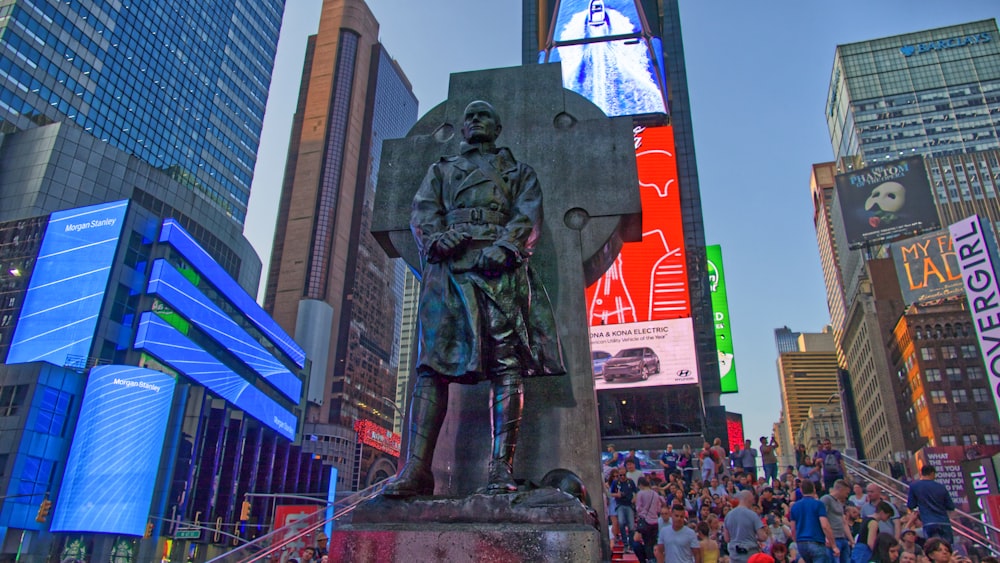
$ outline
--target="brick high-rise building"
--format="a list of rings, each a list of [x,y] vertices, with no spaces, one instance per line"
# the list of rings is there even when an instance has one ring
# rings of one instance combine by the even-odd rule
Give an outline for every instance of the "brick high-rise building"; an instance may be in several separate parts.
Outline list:
[[[397,279],[398,270],[370,234],[372,204],[383,139],[403,137],[417,118],[417,101],[403,72],[378,41],[378,23],[363,0],[326,0],[323,4],[318,33],[309,38],[298,103],[294,119],[265,298],[265,309],[305,347],[312,361],[305,432],[316,437],[316,451],[328,463],[339,466],[342,478],[352,479],[351,486],[365,486],[363,473],[390,474],[396,470],[383,463],[382,469],[369,472],[366,467],[378,464],[375,450],[356,449],[353,464],[336,446],[357,420],[369,420],[383,430],[392,430],[394,413],[388,405],[396,396],[397,327],[404,283]]]

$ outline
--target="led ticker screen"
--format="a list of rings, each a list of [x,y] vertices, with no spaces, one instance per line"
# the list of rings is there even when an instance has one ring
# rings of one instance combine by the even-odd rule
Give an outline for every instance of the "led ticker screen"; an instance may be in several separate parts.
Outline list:
[[[738,392],[738,384],[732,337],[725,273],[723,267],[721,247],[718,245],[706,246],[707,263],[711,295],[713,318],[718,353],[721,393],[733,393]]]
[[[272,342],[279,347],[300,367],[305,367],[305,352],[256,302],[174,219],[166,219],[163,224],[159,238],[159,242],[166,242],[178,251],[214,286],[221,292]]]
[[[301,400],[302,382],[245,331],[229,316],[207,298],[176,269],[164,260],[156,260],[153,265],[147,292],[161,296],[172,308],[174,313],[178,313],[202,330],[223,347],[232,353],[258,374],[295,402]],[[170,318],[164,319],[177,328],[177,323]]]
[[[354,429],[360,442],[388,454],[398,457],[400,453],[401,436],[379,426],[373,422],[366,420],[357,420],[354,425]]]
[[[141,317],[134,347],[148,352],[169,366],[208,389],[214,394],[262,422],[290,440],[295,440],[298,423],[296,415],[283,407],[179,332],[167,322],[151,312],[144,312]]]
[[[551,31],[552,43],[540,58],[540,63],[562,61],[563,86],[586,97],[611,117],[666,112],[662,48],[661,44],[644,25],[644,18],[640,14],[641,9],[634,0],[561,0]]]
[[[691,316],[687,266],[672,126],[635,128],[635,144],[643,214],[643,242],[625,244],[619,256],[606,274],[586,291],[590,326],[664,320]]]
[[[147,523],[176,381],[168,375],[157,371],[131,366],[110,365],[91,368],[75,433],[67,460],[64,477],[58,499],[55,503],[51,532],[87,532],[143,536]]]
[[[59,366],[66,365],[68,356],[88,357],[121,233],[128,204],[126,200],[58,212],[51,214],[8,353],[7,364],[45,361]]]

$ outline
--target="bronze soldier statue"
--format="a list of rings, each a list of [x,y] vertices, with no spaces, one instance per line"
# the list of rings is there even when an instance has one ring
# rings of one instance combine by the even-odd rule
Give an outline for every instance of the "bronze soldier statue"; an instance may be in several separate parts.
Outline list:
[[[501,129],[500,117],[489,103],[475,100],[465,109],[460,155],[445,157],[430,167],[413,200],[410,225],[421,255],[422,283],[418,308],[419,344],[416,381],[411,402],[406,464],[384,490],[384,495],[399,497],[432,495],[435,487],[431,467],[436,442],[446,414],[449,383],[475,384],[486,379],[491,382],[492,457],[486,491],[494,494],[518,490],[511,471],[523,406],[523,378],[565,374],[553,312],[545,289],[528,264],[542,230],[542,193],[534,169],[516,161],[509,149],[494,146]]]

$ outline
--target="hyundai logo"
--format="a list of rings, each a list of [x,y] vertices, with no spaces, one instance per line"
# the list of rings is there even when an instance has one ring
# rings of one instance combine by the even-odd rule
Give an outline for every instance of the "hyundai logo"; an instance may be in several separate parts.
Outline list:
[[[685,378],[690,376],[690,370],[684,369],[682,370],[677,371],[677,376],[680,378]]]

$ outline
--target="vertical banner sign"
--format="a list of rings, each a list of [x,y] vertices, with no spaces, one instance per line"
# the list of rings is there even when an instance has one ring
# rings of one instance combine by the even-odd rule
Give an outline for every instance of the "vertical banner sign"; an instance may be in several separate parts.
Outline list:
[[[979,513],[982,522],[987,522],[988,516],[988,509],[987,500],[989,496],[1000,493],[995,472],[993,461],[991,457],[981,457],[981,458],[964,461],[961,465],[964,478],[965,490],[971,513]]]
[[[625,244],[612,267],[586,291],[596,389],[649,387],[699,383],[699,377],[691,309],[673,133],[671,126],[634,128],[634,138],[643,214],[643,238],[641,242]]]
[[[722,259],[721,245],[713,245],[706,248],[711,297],[719,366],[721,389],[722,393],[738,393],[738,385],[730,321],[726,282]]]
[[[1000,409],[997,393],[1000,382],[1000,289],[997,282],[997,257],[995,237],[988,223],[982,221],[976,214],[968,218],[953,224],[949,227],[960,267],[968,304],[971,311],[980,346],[990,377],[990,387],[993,391],[995,408]]]

